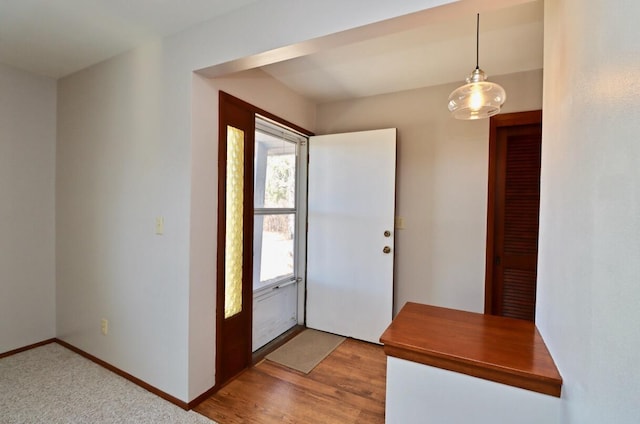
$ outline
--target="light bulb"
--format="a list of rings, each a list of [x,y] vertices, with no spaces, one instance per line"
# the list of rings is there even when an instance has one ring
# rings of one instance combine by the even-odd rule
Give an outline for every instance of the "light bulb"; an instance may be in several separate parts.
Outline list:
[[[471,90],[469,102],[469,108],[474,112],[479,111],[482,107],[484,103],[482,89],[478,85],[474,85]]]

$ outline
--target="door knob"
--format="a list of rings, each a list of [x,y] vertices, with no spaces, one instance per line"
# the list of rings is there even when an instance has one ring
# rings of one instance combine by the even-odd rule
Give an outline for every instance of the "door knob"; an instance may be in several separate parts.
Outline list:
[[[389,230],[385,230],[387,231],[384,231],[384,235],[385,237],[389,237],[391,236],[391,232]]]
[[[387,254],[391,252],[391,248],[389,246],[385,246],[383,249],[383,253]]]

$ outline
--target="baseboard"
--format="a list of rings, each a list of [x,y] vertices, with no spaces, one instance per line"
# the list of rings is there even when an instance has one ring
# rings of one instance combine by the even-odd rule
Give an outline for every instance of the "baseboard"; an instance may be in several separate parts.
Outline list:
[[[190,404],[172,396],[165,392],[126,372],[92,355],[60,339],[54,339],[55,342],[68,349],[90,360],[95,363],[120,376],[156,395],[168,401],[185,410],[189,410],[192,408]]]
[[[0,353],[0,359],[10,356],[42,346],[55,342],[56,342],[57,339],[53,338],[46,340],[26,346],[8,351],[4,353]]]
[[[195,408],[198,405],[206,400],[222,388],[216,385],[215,386],[208,390],[203,393],[188,403],[188,408],[191,409]]]
[[[224,383],[220,385],[216,384],[211,388],[200,395],[190,402],[188,404],[189,408],[192,409],[199,405],[199,404],[203,402],[239,377],[250,368],[255,365],[250,365],[250,367],[243,370],[233,377],[232,377]]]

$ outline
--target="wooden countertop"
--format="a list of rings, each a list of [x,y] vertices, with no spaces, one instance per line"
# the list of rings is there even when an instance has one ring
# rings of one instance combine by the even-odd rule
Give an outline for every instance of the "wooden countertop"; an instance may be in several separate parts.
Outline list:
[[[527,321],[450,309],[414,303],[407,303],[381,337],[381,342],[387,355],[526,389],[560,398],[562,379],[534,323]]]

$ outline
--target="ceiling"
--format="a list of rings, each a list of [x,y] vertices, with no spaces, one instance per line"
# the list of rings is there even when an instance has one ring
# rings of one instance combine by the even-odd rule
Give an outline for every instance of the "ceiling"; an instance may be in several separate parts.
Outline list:
[[[58,78],[80,70],[137,46],[151,39],[177,32],[199,23],[240,8],[260,0],[37,0],[0,0],[0,62],[40,75]]]
[[[331,49],[262,67],[263,70],[295,91],[318,103],[361,97],[462,81],[476,68],[476,16],[474,12],[451,20],[430,23],[424,26]],[[505,8],[483,12],[480,18],[480,35],[479,66],[490,76],[540,69],[543,67],[543,1],[537,0]]]
[[[246,6],[259,0],[0,0],[0,62],[40,75],[59,78],[87,67],[155,38],[175,33],[201,22]],[[317,103],[379,94],[461,81],[475,68],[475,13],[460,13],[456,18],[430,22],[424,25],[265,66],[261,69],[293,90]],[[490,76],[543,68],[543,0],[519,0],[517,5],[499,9],[487,9],[482,12],[480,24],[480,66]]]

